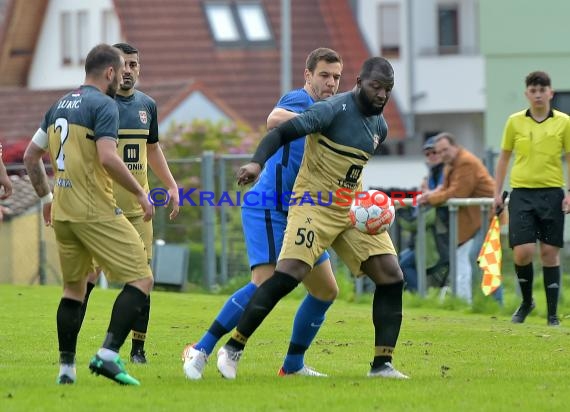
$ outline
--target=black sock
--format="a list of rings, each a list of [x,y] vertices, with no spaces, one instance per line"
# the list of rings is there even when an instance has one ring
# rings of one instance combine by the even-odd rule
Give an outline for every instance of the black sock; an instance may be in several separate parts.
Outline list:
[[[372,368],[378,367],[387,362],[391,362],[393,352],[397,342],[402,322],[402,303],[403,281],[391,284],[377,284],[374,295],[372,313],[373,321],[375,332],[375,356],[372,364]]]
[[[222,325],[219,321],[215,320],[214,320],[208,330],[208,333],[215,337],[218,341],[225,335],[231,331]]]
[[[294,290],[299,283],[299,281],[290,275],[276,270],[273,275],[267,280],[256,290],[247,306],[239,321],[233,336],[228,340],[227,344],[238,350],[242,350],[245,346],[247,340],[261,324],[265,318],[282,298]]]
[[[86,314],[87,306],[90,295],[96,284],[88,282],[86,286],[86,292],[81,309],[81,313],[80,326],[81,326],[84,320],[84,318]]]
[[[76,352],[77,339],[81,324],[80,323],[82,302],[64,297],[60,301],[56,316],[57,320],[57,325],[59,348],[61,360],[67,362]]]
[[[137,288],[128,284],[126,284],[116,299],[112,311],[111,318],[106,337],[102,347],[117,352],[123,344],[129,333],[137,317],[139,316],[146,301],[147,295]]]
[[[548,316],[555,316],[557,313],[557,308],[559,296],[560,284],[561,279],[560,266],[556,266],[552,267],[543,267],[543,278],[546,297],[547,305],[547,310]]]
[[[147,298],[145,303],[140,314],[137,318],[132,328],[132,346],[131,353],[144,349],[144,345],[149,321],[150,307],[150,294]]]
[[[533,266],[532,262],[524,266],[520,266],[515,264],[515,271],[517,276],[522,297],[524,305],[530,305],[532,301],[533,273]]]

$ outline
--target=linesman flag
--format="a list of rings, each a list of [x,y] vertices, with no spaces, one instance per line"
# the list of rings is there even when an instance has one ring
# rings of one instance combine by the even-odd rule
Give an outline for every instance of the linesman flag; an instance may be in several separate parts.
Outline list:
[[[502,252],[500,238],[500,225],[498,216],[494,216],[479,254],[478,261],[478,265],[483,271],[481,287],[485,296],[488,296],[500,287],[502,279],[501,269],[502,259]]]
[[[478,265],[483,271],[481,287],[485,296],[490,295],[501,286],[502,278],[501,270],[502,260],[502,251],[500,237],[500,227],[499,216],[504,208],[499,208],[493,218],[478,256]],[[503,202],[504,202],[509,192],[503,192]]]

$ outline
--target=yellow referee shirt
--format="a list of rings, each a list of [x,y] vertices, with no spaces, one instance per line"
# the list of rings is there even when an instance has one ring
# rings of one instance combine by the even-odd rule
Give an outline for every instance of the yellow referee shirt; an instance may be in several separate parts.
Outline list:
[[[543,122],[537,122],[531,116],[529,109],[512,114],[507,120],[503,134],[501,146],[502,150],[514,152],[514,162],[510,177],[510,184],[512,188],[541,188],[564,187],[564,174],[562,164],[562,155],[570,151],[570,116],[556,110],[551,110],[548,117]]]

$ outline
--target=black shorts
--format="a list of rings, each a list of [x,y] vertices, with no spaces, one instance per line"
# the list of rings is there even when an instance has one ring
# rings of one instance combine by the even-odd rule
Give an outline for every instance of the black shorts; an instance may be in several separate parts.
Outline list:
[[[511,247],[529,243],[534,243],[538,240],[545,244],[562,248],[563,244],[565,214],[562,209],[562,204],[565,194],[561,188],[544,188],[536,189],[518,188],[511,191],[508,207],[509,213],[509,242]]]

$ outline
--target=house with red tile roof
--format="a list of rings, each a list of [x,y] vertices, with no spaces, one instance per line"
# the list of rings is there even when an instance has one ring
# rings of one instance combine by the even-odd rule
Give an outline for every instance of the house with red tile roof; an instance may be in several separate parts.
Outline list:
[[[14,142],[29,139],[37,128],[44,112],[60,96],[83,81],[84,58],[91,47],[98,43],[129,42],[140,50],[141,76],[138,87],[157,101],[162,132],[170,122],[189,122],[194,119],[227,120],[245,123],[254,129],[264,125],[268,113],[281,94],[281,2],[276,0],[259,0],[255,2],[200,0],[101,0],[96,2],[85,0],[62,1],[38,0],[30,1],[0,0],[0,134],[7,154]],[[290,0],[291,10],[291,71],[292,87],[302,87],[306,53],[318,47],[332,47],[342,55],[344,62],[340,91],[347,91],[353,87],[360,65],[370,54],[359,30],[348,0]],[[390,126],[389,139],[400,139],[407,135],[396,101],[392,98],[384,112]]]
[[[137,87],[152,96],[157,102],[162,135],[171,123],[190,123],[193,119],[222,120],[243,123],[256,130],[265,125],[266,117],[282,93],[282,34],[290,31],[290,58],[286,60],[291,78],[291,88],[304,86],[303,74],[307,53],[319,47],[331,47],[342,55],[344,63],[340,92],[353,88],[361,63],[370,56],[351,9],[351,0],[290,0],[290,30],[283,30],[281,0],[160,0],[0,0],[0,140],[4,146],[4,158],[7,163],[20,162],[25,146],[37,129],[46,110],[62,95],[81,84],[84,79],[84,60],[89,50],[98,43],[128,42],[140,50],[141,76]],[[52,230],[44,231],[36,206],[37,199],[27,177],[13,175],[13,181],[17,194],[2,205],[7,214],[0,235],[0,245],[4,255],[0,262],[0,274],[10,274],[10,278],[0,276],[0,282],[29,283],[58,281],[59,272]],[[396,101],[392,98],[384,112],[390,126],[389,139],[398,140],[407,135]],[[42,254],[31,257],[35,245],[45,245],[47,261],[39,265]]]

